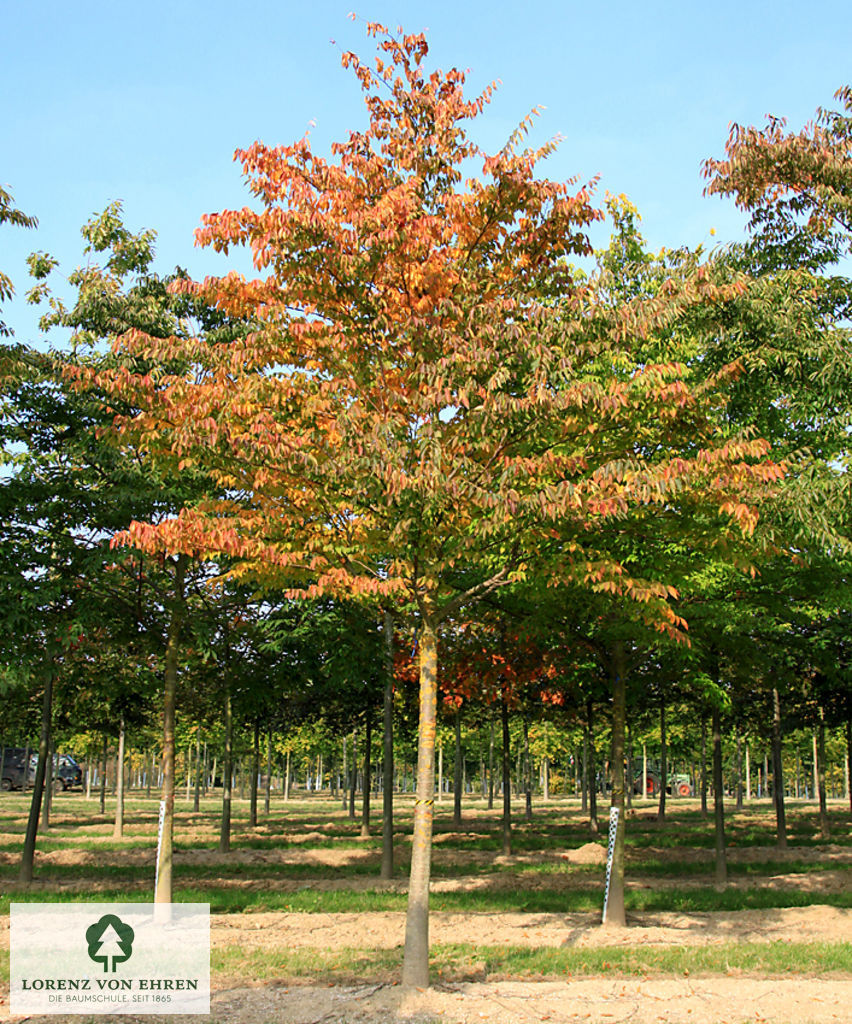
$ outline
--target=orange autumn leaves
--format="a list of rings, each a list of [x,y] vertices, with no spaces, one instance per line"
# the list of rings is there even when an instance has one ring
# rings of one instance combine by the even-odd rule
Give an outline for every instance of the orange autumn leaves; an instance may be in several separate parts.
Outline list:
[[[587,582],[586,564],[608,566],[598,583],[641,602],[643,588],[600,545],[598,527],[643,506],[666,506],[686,492],[752,530],[756,513],[751,497],[780,476],[759,439],[723,438],[714,427],[734,366],[697,385],[677,357],[657,364],[635,358],[632,371],[605,378],[600,369],[611,358],[622,367],[638,338],[666,332],[692,311],[724,303],[741,286],[716,284],[700,272],[647,298],[608,308],[571,266],[571,258],[591,252],[585,230],[602,214],[591,205],[591,189],[536,177],[537,166],[553,147],[522,148],[529,121],[495,154],[486,154],[468,138],[467,124],[481,114],[493,89],[468,102],[462,72],[423,72],[424,36],[395,36],[371,24],[380,51],[372,68],[346,53],[365,95],[370,124],[333,147],[330,161],[314,153],[306,137],[287,147],[256,144],[237,152],[258,207],[206,215],[197,241],[221,251],[249,246],[259,277],[251,282],[234,273],[199,283],[179,281],[174,287],[197,295],[252,326],[245,340],[221,342],[208,338],[151,339],[136,331],[116,341],[124,356],[166,364],[169,372],[135,374],[128,368],[100,379],[139,410],[122,422],[128,436],[181,471],[198,467],[213,482],[207,499],[163,524],[133,524],[125,537],[139,546],[233,558],[230,570],[307,595],[329,593],[413,603],[450,615],[454,602],[541,569],[548,578]],[[478,159],[482,177],[462,176]]]

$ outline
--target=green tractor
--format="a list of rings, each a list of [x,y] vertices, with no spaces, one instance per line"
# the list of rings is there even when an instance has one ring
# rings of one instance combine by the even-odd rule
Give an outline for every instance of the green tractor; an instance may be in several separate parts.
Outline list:
[[[694,788],[689,774],[669,772],[666,793],[680,797],[689,797],[694,795]],[[644,796],[649,797],[655,797],[659,796],[661,789],[662,774],[659,765],[649,763],[644,777]],[[633,789],[634,794],[643,795],[643,772],[641,768],[634,776]]]

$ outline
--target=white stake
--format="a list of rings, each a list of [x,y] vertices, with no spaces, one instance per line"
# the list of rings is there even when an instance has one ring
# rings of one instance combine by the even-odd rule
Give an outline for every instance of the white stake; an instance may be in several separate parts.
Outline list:
[[[159,806],[159,818],[155,875],[155,898],[157,889],[159,873],[161,846],[164,826],[165,810],[166,804],[164,800],[161,800]]]
[[[609,829],[605,895],[602,920],[603,925],[606,920],[607,908],[610,886],[611,872],[614,853],[614,849],[619,817],[619,808],[615,806],[610,807]]]

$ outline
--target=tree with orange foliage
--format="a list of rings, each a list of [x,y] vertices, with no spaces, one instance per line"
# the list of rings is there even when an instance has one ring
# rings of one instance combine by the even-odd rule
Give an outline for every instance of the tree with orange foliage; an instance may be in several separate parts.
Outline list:
[[[745,482],[777,472],[759,463],[766,447],[755,441],[698,439],[690,451],[646,466],[632,444],[638,422],[651,421],[663,434],[677,422],[710,424],[699,412],[733,372],[728,367],[700,393],[683,381],[683,368],[673,363],[635,365],[632,373],[606,377],[605,367],[626,357],[633,336],[678,308],[724,302],[726,293],[701,276],[614,313],[585,287],[567,259],[591,251],[584,230],[599,216],[587,189],[535,177],[537,165],[554,147],[522,148],[531,120],[526,119],[500,152],[488,155],[469,139],[468,126],[490,101],[493,85],[473,101],[464,98],[464,73],[425,72],[426,39],[370,24],[379,51],[371,67],[350,52],[343,55],[365,93],[370,125],[332,148],[331,162],[313,152],[308,137],[279,148],[258,142],[237,154],[260,206],[206,216],[197,240],[222,252],[248,245],[261,278],[249,281],[236,274],[180,286],[259,326],[242,341],[156,339],[131,331],[118,346],[162,366],[189,366],[186,372],[143,377],[114,374],[111,384],[143,411],[124,426],[161,457],[208,472],[225,494],[193,505],[167,524],[132,524],[126,538],[143,548],[232,558],[232,575],[287,588],[291,596],[346,595],[411,612],[416,617],[420,696],[418,765],[403,985],[428,986],[428,903],[433,806],[439,625],[463,606],[533,570],[542,535],[557,539],[564,553],[550,576],[610,587],[642,601],[651,595],[605,552],[586,553],[597,527],[633,507],[663,502],[672,486],[706,487],[708,497],[748,527],[754,512],[736,496]],[[475,160],[482,176],[462,179]]]

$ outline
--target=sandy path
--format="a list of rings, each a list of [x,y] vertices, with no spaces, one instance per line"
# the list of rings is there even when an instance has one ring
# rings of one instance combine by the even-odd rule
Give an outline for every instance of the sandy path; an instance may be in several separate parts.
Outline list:
[[[823,978],[756,977],[732,970],[725,976],[627,978],[604,976],[541,982],[504,981],[445,985],[405,995],[395,986],[344,987],[338,986],[239,984],[213,993],[210,1024],[434,1024],[437,1020],[461,1024],[589,1021],[607,1024],[740,1024],[748,1020],[764,1024],[852,1024],[852,979],[830,975]],[[820,941],[852,941],[852,910],[813,906],[766,911],[690,914],[660,913],[631,916],[631,927],[623,931],[599,928],[596,914],[431,914],[431,934],[433,943],[463,942],[490,945],[601,947],[703,945],[723,942]],[[262,913],[212,916],[213,947],[275,948],[391,948],[403,942],[403,913],[321,914]],[[79,1017],[54,1016],[29,1019],[34,1024],[79,1024]],[[8,948],[8,918],[0,920],[0,948]],[[124,1024],[151,1024],[152,1017],[121,1017]],[[164,1024],[171,1020],[194,1024],[194,1017],[156,1017]]]
[[[587,1022],[611,1024],[737,1024],[748,1021],[772,1024],[848,1024],[852,1019],[852,981],[837,981],[737,978],[693,979],[583,979],[564,982],[517,982],[475,983],[441,987],[404,997],[393,987],[378,988],[242,989],[218,994],[212,1005],[211,1021],[220,1024],[257,1024],[274,1020],[278,1024],[344,1024],[385,1024],[445,1021],[467,1024],[525,1024],[529,1022]]]
[[[560,946],[580,947],[655,945],[701,945],[724,942],[815,941],[852,942],[852,910],[821,906],[762,911],[630,914],[630,928],[615,930],[599,928],[599,914],[474,914],[435,912],[430,913],[430,935],[432,943],[472,943],[477,945]],[[387,949],[403,944],[405,915],[402,911],[328,914],[268,913],[212,916],[212,946],[240,945],[246,948],[307,947],[331,949],[345,947]]]
[[[504,982],[443,985],[405,995],[395,986],[342,987],[338,986],[261,986],[234,988],[212,994],[209,1024],[434,1024],[445,1021],[449,1024],[507,1024],[589,1022],[593,1024],[761,1024],[850,1024],[852,1020],[852,980],[727,977],[693,978],[584,978],[561,982]],[[197,1016],[121,1016],[123,1024],[197,1024]],[[80,1016],[57,1015],[25,1018],[32,1024],[80,1024]]]

